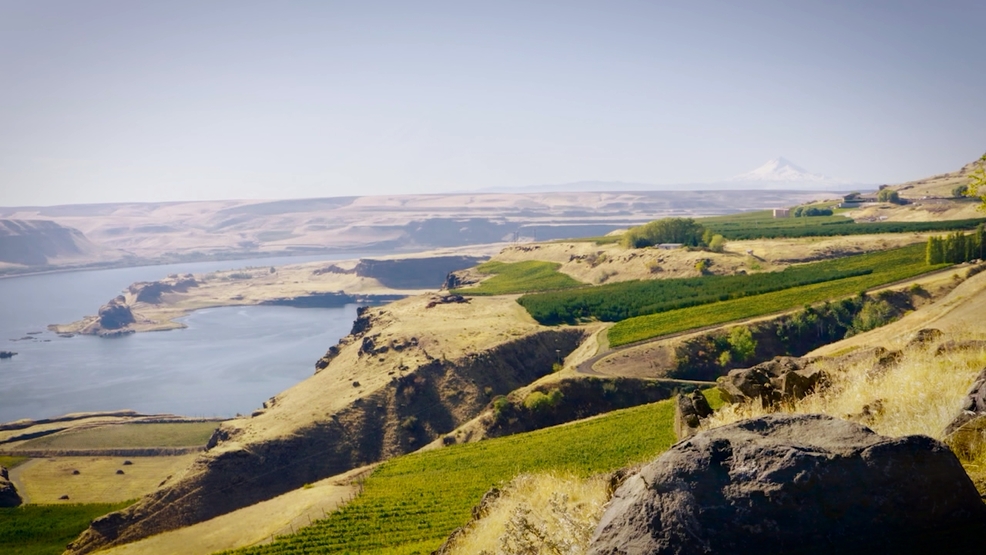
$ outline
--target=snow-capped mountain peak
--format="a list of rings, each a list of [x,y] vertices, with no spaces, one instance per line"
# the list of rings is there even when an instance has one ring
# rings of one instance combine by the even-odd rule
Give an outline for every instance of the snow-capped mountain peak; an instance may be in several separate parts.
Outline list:
[[[794,164],[782,157],[778,157],[767,162],[754,170],[732,177],[727,181],[756,182],[791,182],[840,183],[843,181],[818,174],[811,173],[804,169]]]

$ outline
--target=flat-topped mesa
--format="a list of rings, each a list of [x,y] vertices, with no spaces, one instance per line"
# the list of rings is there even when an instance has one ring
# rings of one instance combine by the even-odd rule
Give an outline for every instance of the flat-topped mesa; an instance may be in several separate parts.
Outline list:
[[[69,546],[69,553],[82,554],[196,523],[281,494],[347,470],[417,450],[480,414],[495,396],[508,393],[552,372],[552,365],[580,345],[585,331],[568,327],[545,328],[535,323],[519,305],[481,298],[469,303],[448,303],[425,309],[430,297],[423,294],[382,306],[361,309],[352,333],[338,343],[314,376],[265,402],[252,416],[223,423],[209,443],[209,447],[179,480],[172,481],[127,509],[102,517]]]

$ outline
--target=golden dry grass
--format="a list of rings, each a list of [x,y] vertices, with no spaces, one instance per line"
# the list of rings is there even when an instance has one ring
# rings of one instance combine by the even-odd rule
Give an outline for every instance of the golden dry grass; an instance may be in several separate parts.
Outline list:
[[[180,456],[138,457],[59,457],[43,459],[32,459],[11,471],[11,478],[26,501],[35,504],[68,503],[102,503],[119,502],[138,498],[156,489],[162,481],[171,476],[173,480],[178,478],[197,456],[193,454]],[[69,500],[59,500],[62,495],[69,495]],[[126,459],[132,461],[132,465],[122,465]],[[117,475],[117,470],[123,470],[125,474]],[[78,469],[78,476],[72,473]]]
[[[458,555],[504,555],[523,554],[584,553],[608,498],[606,477],[597,476],[586,479],[550,473],[546,474],[522,474],[513,479],[504,489],[500,497],[492,503],[486,516],[468,525],[466,533],[455,540],[451,553]]]
[[[828,371],[831,383],[829,387],[796,402],[777,407],[780,412],[826,414],[834,417],[856,419],[882,435],[893,436],[921,434],[940,439],[946,425],[960,413],[962,400],[976,376],[986,365],[986,351],[981,349],[936,355],[934,349],[922,349],[913,348],[905,351],[903,358],[899,364],[880,375],[873,372],[873,359],[865,359],[841,369],[832,364]],[[726,406],[709,418],[706,427],[711,428],[773,412],[756,402]],[[901,348],[902,339],[886,348]]]

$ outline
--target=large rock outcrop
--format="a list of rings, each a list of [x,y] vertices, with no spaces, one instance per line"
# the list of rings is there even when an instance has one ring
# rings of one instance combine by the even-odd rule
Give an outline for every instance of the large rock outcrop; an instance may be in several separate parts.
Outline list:
[[[22,499],[17,492],[15,486],[9,479],[8,470],[4,467],[0,466],[0,507],[14,507],[18,506],[22,503]]]
[[[728,375],[719,378],[717,385],[725,401],[733,403],[748,402],[757,398],[767,407],[783,400],[790,400],[802,398],[824,382],[825,376],[823,371],[812,365],[813,360],[793,357],[775,357],[774,359],[749,368],[730,371]]]
[[[136,321],[132,312],[124,297],[122,295],[115,298],[100,308],[98,312],[98,326],[104,330],[117,330],[123,328]]]
[[[954,553],[978,544],[986,527],[986,507],[956,457],[943,444],[925,436],[885,438],[858,424],[820,415],[775,415],[748,420],[707,431],[677,444],[618,488],[594,535],[589,551],[591,555],[642,554],[796,554]]]

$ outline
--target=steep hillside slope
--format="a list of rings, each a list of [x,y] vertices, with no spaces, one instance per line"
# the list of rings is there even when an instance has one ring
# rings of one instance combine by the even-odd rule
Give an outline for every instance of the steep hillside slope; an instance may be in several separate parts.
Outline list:
[[[902,206],[886,205],[869,206],[850,212],[850,216],[858,220],[869,219],[878,219],[890,221],[918,221],[962,219],[982,217],[979,200],[974,198],[956,198],[954,192],[957,187],[968,185],[970,174],[978,165],[978,160],[967,164],[959,170],[891,186],[908,204]]]
[[[122,254],[96,245],[77,229],[63,226],[51,221],[0,219],[0,264],[25,267],[32,266],[45,266],[121,259]]]
[[[969,175],[979,165],[977,160],[964,165],[961,169],[920,179],[891,187],[896,190],[905,198],[919,198],[924,196],[939,197],[952,197],[953,189],[957,186],[968,184]]]
[[[972,271],[973,275],[959,285],[942,299],[891,324],[820,348],[808,354],[808,356],[829,356],[870,347],[885,347],[910,337],[920,330],[930,328],[938,329],[948,336],[955,339],[963,339],[969,336],[986,336],[986,272],[982,271],[983,267],[967,267],[956,268],[953,274],[959,277]]]
[[[504,394],[551,372],[553,363],[579,346],[584,331],[574,328],[544,328],[536,324],[518,304],[497,299],[474,299],[470,302],[447,302],[425,295],[362,311],[352,331],[319,362],[316,375],[269,400],[250,417],[224,423],[210,442],[210,447],[183,476],[125,510],[94,521],[91,527],[71,546],[70,553],[85,553],[199,522],[269,498],[359,466],[417,449],[478,414],[495,395]]]

